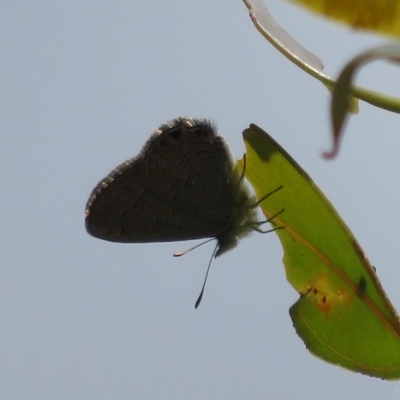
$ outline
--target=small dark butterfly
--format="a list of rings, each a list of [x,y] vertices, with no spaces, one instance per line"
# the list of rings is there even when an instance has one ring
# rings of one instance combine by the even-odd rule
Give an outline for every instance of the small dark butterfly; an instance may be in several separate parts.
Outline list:
[[[243,182],[243,176],[238,173],[228,145],[209,121],[189,118],[176,118],[159,127],[150,137],[138,155],[120,165],[96,186],[87,202],[86,211],[86,228],[89,234],[101,239],[114,242],[129,243],[168,242],[212,237],[216,238],[218,243],[217,256],[234,247],[239,239],[252,231],[256,220],[255,199],[248,191]]]
[[[256,208],[259,203],[249,192],[244,183],[244,171],[240,174],[235,167],[235,161],[225,140],[217,134],[217,128],[206,120],[179,117],[163,124],[150,136],[138,156],[126,161],[114,170],[94,188],[86,205],[86,229],[92,236],[108,241],[126,243],[167,242],[206,238],[215,238],[218,243],[212,256],[218,256],[237,245],[239,239],[255,230],[260,231],[259,227],[264,222],[257,222]]]

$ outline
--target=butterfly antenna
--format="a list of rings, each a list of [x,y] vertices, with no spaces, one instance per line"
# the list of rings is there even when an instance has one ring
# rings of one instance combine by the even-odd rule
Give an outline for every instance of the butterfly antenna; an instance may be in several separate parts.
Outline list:
[[[174,257],[178,257],[182,256],[195,249],[211,241],[215,240],[215,238],[211,238],[193,247],[186,250],[177,252],[173,254]]]
[[[209,273],[210,269],[213,259],[215,256],[218,249],[218,244],[217,244],[214,250],[209,263],[205,277],[201,292],[195,304],[195,309],[197,309],[202,299],[205,287]]]

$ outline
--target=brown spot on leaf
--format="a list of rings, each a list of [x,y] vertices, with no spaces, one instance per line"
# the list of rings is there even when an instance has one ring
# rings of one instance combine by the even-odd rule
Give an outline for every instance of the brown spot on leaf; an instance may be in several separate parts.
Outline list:
[[[330,302],[327,294],[319,290],[315,287],[311,287],[313,288],[309,288],[307,295],[312,296],[315,304],[323,313],[327,315],[329,312],[331,307],[331,303]]]
[[[365,295],[367,287],[367,283],[365,278],[363,275],[359,280],[359,281],[357,285],[357,296],[362,297]]]

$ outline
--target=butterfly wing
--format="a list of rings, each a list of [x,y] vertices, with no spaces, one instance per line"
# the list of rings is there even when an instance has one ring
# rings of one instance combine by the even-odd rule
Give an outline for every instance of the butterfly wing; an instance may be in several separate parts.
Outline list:
[[[215,236],[229,227],[232,212],[233,190],[230,175],[232,168],[232,162],[223,139],[216,135],[214,128],[206,121],[178,119],[161,127],[151,136],[138,157],[127,161],[114,170],[109,176],[99,183],[93,191],[86,208],[86,227],[89,233],[101,239],[118,242],[150,242],[188,240]]]

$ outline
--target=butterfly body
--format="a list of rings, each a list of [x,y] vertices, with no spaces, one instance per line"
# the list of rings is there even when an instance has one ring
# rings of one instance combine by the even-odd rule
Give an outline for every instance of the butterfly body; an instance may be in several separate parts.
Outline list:
[[[178,241],[214,237],[218,240],[217,256],[236,245],[239,238],[251,232],[252,228],[246,221],[256,221],[256,212],[252,206],[257,201],[249,193],[243,182],[243,176],[237,172],[234,160],[224,139],[216,133],[216,129],[209,121],[189,118],[176,118],[159,127],[149,138],[139,155],[121,164],[96,186],[89,199],[86,208],[86,228],[89,234],[104,240],[125,243],[138,243]]]

